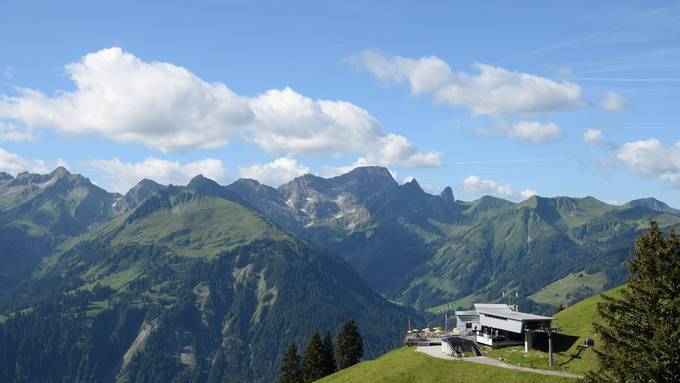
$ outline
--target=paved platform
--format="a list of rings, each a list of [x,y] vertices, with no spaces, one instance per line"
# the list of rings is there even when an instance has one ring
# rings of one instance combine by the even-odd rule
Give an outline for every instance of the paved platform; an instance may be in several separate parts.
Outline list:
[[[483,356],[477,357],[456,358],[446,354],[441,351],[441,346],[418,346],[415,352],[420,352],[435,358],[441,359],[452,360],[475,363],[488,365],[497,367],[543,375],[555,376],[574,379],[579,379],[584,378],[580,375],[551,370],[546,370],[524,367],[519,366],[503,362],[499,360]]]

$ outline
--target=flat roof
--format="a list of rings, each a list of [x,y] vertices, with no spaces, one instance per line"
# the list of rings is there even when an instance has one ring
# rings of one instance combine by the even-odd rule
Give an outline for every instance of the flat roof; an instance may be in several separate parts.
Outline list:
[[[478,312],[475,310],[469,310],[467,311],[455,311],[455,315],[458,316],[478,316]]]
[[[475,307],[478,313],[483,314],[492,315],[514,320],[523,321],[553,320],[555,318],[550,317],[515,311],[510,308],[510,306],[503,304],[474,304]]]

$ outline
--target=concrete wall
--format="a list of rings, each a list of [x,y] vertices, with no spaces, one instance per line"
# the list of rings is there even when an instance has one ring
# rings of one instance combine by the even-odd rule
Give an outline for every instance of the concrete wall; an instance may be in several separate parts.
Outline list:
[[[460,333],[462,333],[467,330],[466,326],[466,323],[477,323],[479,322],[479,318],[478,316],[466,315],[462,315],[460,316],[456,316],[456,325]]]
[[[480,316],[480,325],[485,326],[491,327],[508,331],[520,334],[522,333],[522,323],[523,322],[509,319],[499,319],[490,317],[485,314],[481,313]]]

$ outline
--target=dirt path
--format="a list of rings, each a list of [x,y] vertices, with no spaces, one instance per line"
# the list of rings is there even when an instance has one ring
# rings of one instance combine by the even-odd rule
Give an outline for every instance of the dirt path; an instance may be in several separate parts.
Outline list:
[[[475,363],[489,365],[502,368],[533,373],[537,374],[555,376],[574,379],[579,379],[583,376],[558,371],[537,369],[517,366],[512,364],[506,363],[499,360],[482,356],[480,357],[468,357],[463,359],[455,358],[446,354],[441,351],[441,346],[417,346],[416,351],[436,358],[450,360],[455,360]]]

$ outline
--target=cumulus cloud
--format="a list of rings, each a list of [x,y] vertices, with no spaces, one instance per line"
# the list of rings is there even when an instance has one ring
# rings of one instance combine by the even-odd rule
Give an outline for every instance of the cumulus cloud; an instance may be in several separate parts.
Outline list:
[[[619,148],[616,154],[616,159],[628,168],[630,172],[641,176],[658,178],[669,183],[675,187],[680,187],[680,141],[676,142],[673,146],[665,146],[658,139],[653,138],[646,140],[640,140],[626,143]]]
[[[178,161],[172,161],[149,157],[142,162],[132,163],[120,161],[117,157],[110,160],[92,160],[85,162],[86,166],[100,171],[103,175],[104,186],[118,192],[124,193],[144,178],[151,179],[162,184],[186,184],[190,179],[199,174],[218,182],[225,181],[226,171],[221,160],[210,158],[182,164]]]
[[[313,100],[289,88],[268,90],[254,97],[246,97],[236,94],[226,84],[206,82],[185,68],[162,62],[147,62],[118,48],[109,48],[85,55],[81,60],[65,66],[66,73],[74,83],[76,90],[60,92],[51,97],[37,90],[19,88],[18,95],[0,97],[0,117],[20,122],[30,128],[51,128],[68,135],[99,135],[115,141],[140,143],[164,152],[197,148],[212,148],[224,146],[235,136],[242,137],[258,145],[267,152],[288,156],[299,153],[317,152],[329,154],[350,153],[387,159],[404,166],[419,166],[432,163],[438,153],[428,152],[422,153],[405,138],[384,131],[377,120],[364,109],[345,101]],[[395,137],[403,138],[400,152],[381,153],[384,145],[395,141]],[[402,155],[389,157],[389,153]]]
[[[498,132],[510,138],[528,142],[541,143],[545,143],[557,141],[565,137],[563,132],[554,122],[543,123],[535,121],[521,121],[511,125],[507,124],[500,124],[497,128]]]
[[[50,98],[38,90],[20,89],[17,97],[4,97],[5,108],[10,117],[21,121],[29,126],[49,126],[64,134],[97,134],[117,141],[136,142],[165,151],[196,147],[203,148],[216,147],[226,144],[228,137],[254,118],[246,100],[237,95],[223,84],[205,82],[184,68],[162,62],[146,62],[118,48],[109,48],[85,55],[80,61],[66,65],[66,71],[77,89],[71,92],[61,92]]]
[[[15,175],[18,173],[26,171],[34,173],[45,173],[49,171],[43,160],[27,159],[15,154],[0,148],[0,171],[1,171]]]
[[[468,194],[483,194],[494,195],[515,200],[525,200],[539,193],[537,191],[527,187],[518,192],[514,192],[512,187],[510,185],[501,183],[495,180],[489,179],[483,179],[475,174],[464,179],[463,184],[463,193]]]
[[[619,94],[612,91],[608,91],[604,93],[601,103],[601,107],[606,111],[617,111],[622,110],[625,104],[623,97]]]
[[[583,134],[582,138],[584,142],[590,145],[597,145],[602,143],[603,141],[603,134],[601,130],[589,129],[587,129]]]
[[[240,168],[240,176],[244,178],[249,178],[257,180],[261,183],[276,187],[291,180],[296,177],[310,173],[310,168],[297,162],[295,159],[283,157],[265,164],[255,164]]]
[[[36,138],[31,130],[20,126],[12,122],[4,121],[0,121],[0,142],[18,142],[32,140],[36,139]]]
[[[322,175],[329,177],[335,176],[346,173],[357,167],[366,166],[399,166],[411,168],[436,167],[442,165],[442,157],[440,152],[430,151],[426,152],[422,152],[404,137],[400,135],[390,133],[380,138],[375,142],[371,143],[375,148],[366,155],[355,160],[351,165],[341,166],[323,166]],[[395,176],[396,172],[390,171]]]
[[[468,194],[474,194],[485,193],[499,195],[508,197],[513,195],[513,191],[510,185],[498,183],[497,181],[486,179],[482,179],[478,176],[472,176],[466,177],[463,182],[464,192]]]
[[[350,61],[362,69],[366,70],[380,80],[389,83],[408,83],[413,94],[431,93],[436,102],[470,109],[474,115],[494,115],[506,113],[539,113],[573,108],[583,105],[580,85],[565,81],[556,81],[526,73],[516,72],[490,65],[478,63],[474,65],[475,73],[468,73],[461,71],[455,71],[444,61],[435,56],[425,57],[417,59],[385,54],[369,50],[350,57]]]

